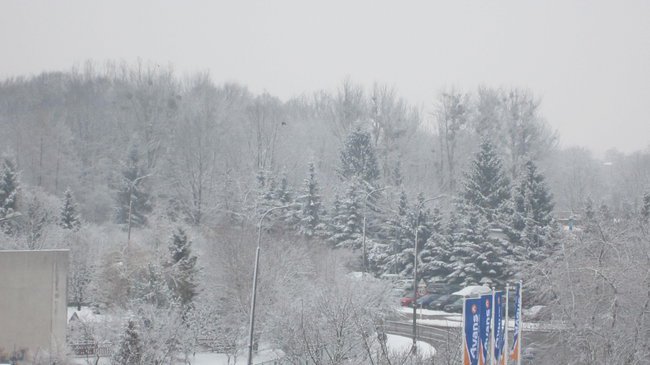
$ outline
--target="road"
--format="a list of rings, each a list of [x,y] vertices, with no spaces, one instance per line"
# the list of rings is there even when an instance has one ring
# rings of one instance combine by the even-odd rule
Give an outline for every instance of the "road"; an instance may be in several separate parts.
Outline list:
[[[417,332],[418,340],[424,341],[434,346],[437,350],[440,356],[460,361],[461,333],[460,315],[439,312],[432,314],[426,314],[418,317]],[[554,347],[552,330],[547,327],[532,324],[524,325],[522,355],[523,359],[522,364],[532,363],[534,357],[544,350]],[[384,323],[386,333],[408,337],[412,337],[412,325],[411,316],[404,312],[398,318]],[[512,344],[512,321],[509,333],[509,343]]]

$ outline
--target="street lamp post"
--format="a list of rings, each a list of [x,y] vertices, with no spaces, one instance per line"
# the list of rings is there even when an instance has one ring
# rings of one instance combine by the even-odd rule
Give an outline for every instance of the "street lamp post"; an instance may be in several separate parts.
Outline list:
[[[367,205],[367,201],[370,196],[375,193],[388,189],[391,186],[386,186],[384,187],[375,189],[369,192],[365,195],[364,202],[363,220],[362,231],[362,240],[363,262],[363,270],[364,276],[367,272],[367,260],[366,237],[366,227]]]
[[[414,258],[413,281],[413,300],[412,327],[412,353],[415,354],[417,350],[417,307],[416,303],[417,295],[417,280],[418,258],[418,241],[419,223],[420,213],[422,208],[425,203],[445,197],[445,195],[440,195],[435,197],[429,198],[422,201],[417,205],[416,218],[415,232],[414,249]]]
[[[251,303],[249,326],[248,362],[247,363],[248,365],[252,365],[253,342],[254,336],[255,307],[256,301],[256,294],[259,263],[260,248],[262,231],[262,224],[267,215],[273,211],[290,207],[292,205],[284,205],[286,206],[274,207],[269,209],[263,213],[259,221],[258,228],[258,235],[256,252],[254,269],[253,278],[253,283]]]

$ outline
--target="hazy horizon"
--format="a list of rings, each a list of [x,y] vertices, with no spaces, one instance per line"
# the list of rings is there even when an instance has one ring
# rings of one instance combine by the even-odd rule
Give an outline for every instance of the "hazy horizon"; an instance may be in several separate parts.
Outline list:
[[[91,3],[76,0],[52,3],[45,1],[24,2],[8,1],[0,4],[0,41],[4,46],[4,56],[0,64],[0,77],[27,76],[47,71],[65,71],[90,59],[100,64],[108,60],[135,62],[139,59],[173,67],[178,75],[208,70],[215,82],[238,82],[256,92],[267,91],[283,100],[321,89],[334,90],[346,76],[369,88],[375,81],[394,86],[400,95],[425,109],[430,108],[437,93],[449,86],[473,92],[478,85],[527,88],[542,100],[541,111],[553,128],[559,130],[562,146],[585,146],[600,155],[611,147],[626,153],[649,148],[650,125],[645,106],[650,97],[650,33],[650,3],[642,1],[619,3],[582,1],[531,3],[504,1],[491,3],[469,2],[410,2],[397,5],[381,1],[307,3],[296,1],[259,2],[247,1],[227,4],[203,3],[184,4],[166,1]]]

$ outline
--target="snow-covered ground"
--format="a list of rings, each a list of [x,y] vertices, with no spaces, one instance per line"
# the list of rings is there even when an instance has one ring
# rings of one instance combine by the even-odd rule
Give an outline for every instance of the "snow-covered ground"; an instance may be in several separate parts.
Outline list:
[[[232,364],[238,365],[247,363],[247,354],[240,354],[237,358],[235,363],[233,358],[228,363],[228,358],[225,354],[213,353],[198,353],[189,359],[192,365],[225,365]],[[274,350],[262,350],[253,356],[253,364],[257,364],[279,359],[283,356],[282,351]]]
[[[387,336],[387,347],[389,352],[400,353],[408,353],[411,349],[412,343],[412,339],[408,337],[401,336],[389,334]],[[421,341],[417,341],[417,351],[424,356],[433,356],[436,352],[435,348],[431,345],[425,342]]]
[[[188,360],[193,365],[237,365],[246,364],[247,358],[245,353],[240,354],[235,361],[231,358],[229,363],[228,358],[225,354],[206,352],[208,353],[197,353]],[[411,338],[388,334],[387,337],[387,347],[389,352],[402,354],[410,352],[412,342]],[[254,357],[253,364],[259,364],[281,358],[283,355],[282,351],[276,350],[260,350]],[[418,341],[418,352],[425,356],[433,356],[436,351],[434,347],[427,343],[422,341]],[[87,365],[94,364],[94,359],[87,360],[82,358],[72,359],[71,364],[80,365]],[[110,365],[109,358],[101,358],[98,365]]]
[[[227,354],[206,352],[204,353],[197,353],[188,359],[191,365],[239,365],[247,363],[247,354],[243,353],[239,354],[236,360],[232,358],[229,360]],[[284,354],[280,351],[272,350],[262,350],[253,356],[253,364],[258,364],[274,360],[281,358]],[[71,364],[80,365],[89,365],[94,364],[94,359],[77,358],[71,360]],[[110,358],[101,358],[97,365],[110,365]]]

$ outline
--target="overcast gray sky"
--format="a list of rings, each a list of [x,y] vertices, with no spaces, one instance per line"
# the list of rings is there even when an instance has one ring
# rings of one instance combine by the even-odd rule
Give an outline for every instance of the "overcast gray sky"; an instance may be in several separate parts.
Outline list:
[[[376,1],[178,1],[41,1],[3,0],[0,4],[0,77],[27,75],[53,70],[67,70],[90,59],[100,62],[111,60],[134,62],[138,59],[173,65],[179,74],[209,70],[215,82],[237,81],[256,91],[266,90],[284,99],[318,89],[333,89],[347,76],[368,86],[375,80],[395,86],[401,94],[414,103],[429,107],[437,92],[448,86],[474,90],[478,85],[528,88],[542,98],[542,111],[551,125],[560,131],[562,146],[581,145],[600,153],[612,147],[627,152],[649,147],[650,140],[650,1],[547,1]]]

